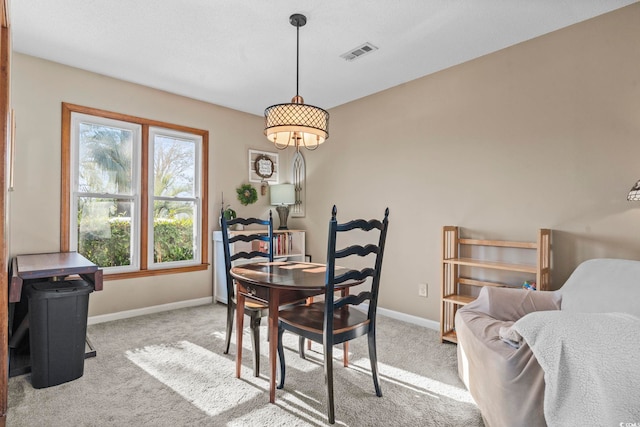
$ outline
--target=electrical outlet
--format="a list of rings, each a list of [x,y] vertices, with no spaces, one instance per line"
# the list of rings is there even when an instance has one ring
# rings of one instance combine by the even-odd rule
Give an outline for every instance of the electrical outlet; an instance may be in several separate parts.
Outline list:
[[[428,288],[427,283],[420,283],[418,286],[418,295],[421,297],[428,297]]]

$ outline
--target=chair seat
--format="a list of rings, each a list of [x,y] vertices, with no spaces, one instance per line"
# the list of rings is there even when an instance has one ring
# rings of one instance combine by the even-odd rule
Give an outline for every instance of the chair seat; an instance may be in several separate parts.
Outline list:
[[[323,302],[317,302],[310,305],[300,305],[280,310],[278,319],[285,323],[304,330],[321,334],[323,330],[325,303]],[[338,334],[349,331],[370,323],[367,314],[359,310],[345,306],[335,310],[333,323],[334,333]]]
[[[268,311],[268,304],[265,304],[258,301],[253,300],[249,298],[245,298],[245,312],[250,311],[259,311],[263,310]],[[297,305],[303,304],[307,301],[306,297],[305,299],[301,299],[285,305],[279,306],[285,308],[291,307]],[[236,303],[235,297],[233,302]],[[313,297],[310,298],[313,299]]]
[[[251,300],[247,298],[245,301],[245,310],[264,310],[268,309],[268,305],[255,301]]]

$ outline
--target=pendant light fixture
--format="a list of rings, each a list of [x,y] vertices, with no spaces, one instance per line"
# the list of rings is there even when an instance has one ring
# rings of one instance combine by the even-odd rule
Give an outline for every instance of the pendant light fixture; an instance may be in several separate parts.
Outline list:
[[[627,200],[632,201],[640,201],[640,179],[632,188],[629,192],[627,198]]]
[[[284,149],[290,146],[294,146],[298,152],[301,145],[310,150],[314,150],[328,138],[329,113],[321,108],[305,104],[303,99],[299,94],[299,29],[306,24],[307,20],[303,14],[292,14],[289,19],[291,25],[295,26],[297,35],[296,49],[296,94],[290,103],[279,104],[273,105],[265,109],[265,128],[264,133],[277,149]]]

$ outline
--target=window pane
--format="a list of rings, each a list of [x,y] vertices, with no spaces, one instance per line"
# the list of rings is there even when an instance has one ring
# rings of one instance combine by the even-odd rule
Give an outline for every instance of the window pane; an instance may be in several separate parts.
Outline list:
[[[79,191],[89,193],[131,194],[132,183],[133,131],[103,125],[87,123],[79,123]]]
[[[78,252],[99,266],[106,267],[127,266],[131,265],[132,231],[132,222],[130,217],[133,207],[131,200],[81,197],[78,201],[78,209],[77,213],[78,219]]]
[[[196,145],[193,141],[180,139],[162,135],[156,135],[154,139],[154,195],[168,197],[194,197],[195,188],[194,186],[196,162]]]
[[[195,202],[186,202],[154,201],[154,217],[153,221],[154,231],[154,262],[157,263],[177,261],[194,260],[194,243],[196,240],[196,207]]]

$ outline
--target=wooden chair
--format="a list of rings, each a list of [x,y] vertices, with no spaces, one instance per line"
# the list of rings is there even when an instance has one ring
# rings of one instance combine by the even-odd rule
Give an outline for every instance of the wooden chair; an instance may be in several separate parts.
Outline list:
[[[388,224],[388,207],[382,221],[360,219],[338,224],[336,217],[337,210],[334,205],[329,227],[327,261],[326,266],[326,288],[323,301],[279,310],[278,352],[280,364],[280,376],[278,388],[283,388],[285,379],[285,365],[282,338],[284,330],[297,334],[301,337],[323,344],[324,348],[324,361],[325,381],[327,389],[327,410],[329,423],[335,423],[333,387],[333,345],[344,343],[344,366],[348,366],[348,341],[364,335],[368,336],[369,355],[374,386],[377,397],[382,397],[378,376],[375,331],[377,303],[381,269]],[[349,295],[345,291],[339,299],[334,298],[335,286],[350,280],[362,280],[370,278],[370,289],[355,295]],[[358,244],[336,250],[337,234],[354,230],[361,230],[350,234],[366,232],[367,240],[373,242],[364,246]],[[336,276],[335,269],[337,259],[361,257],[360,261],[347,264],[366,264],[360,269],[349,269]],[[368,302],[368,312],[363,312],[353,307],[364,302]],[[300,345],[301,352],[304,345]]]
[[[236,303],[234,280],[230,273],[232,262],[240,259],[265,258],[265,261],[273,261],[273,219],[270,211],[268,220],[262,220],[255,218],[238,218],[226,220],[221,211],[221,222],[227,285],[227,316],[225,349],[224,354],[228,354],[233,326]],[[245,303],[244,313],[250,317],[251,338],[253,349],[253,364],[254,376],[259,377],[260,344],[259,335],[259,329],[261,318],[268,315],[268,305],[247,299]],[[237,224],[241,224],[245,226],[256,225],[267,227],[267,233],[263,228],[255,233],[237,234],[230,238],[228,227]],[[231,255],[230,245],[240,241],[250,243],[253,248],[249,251],[239,251]],[[256,244],[253,242],[266,242]]]

